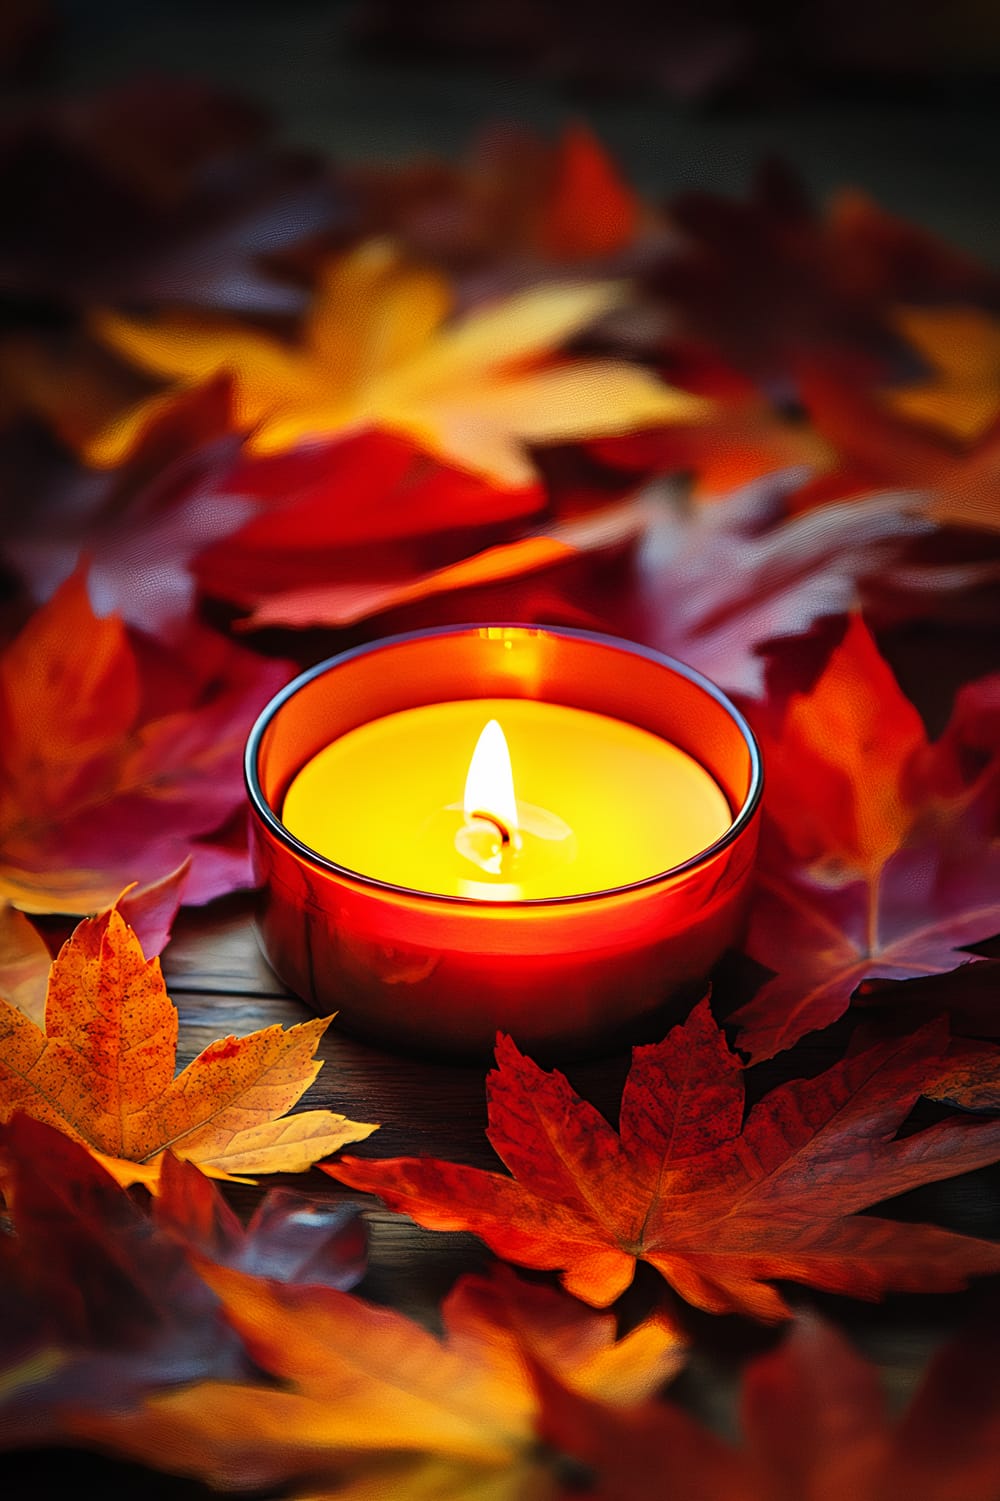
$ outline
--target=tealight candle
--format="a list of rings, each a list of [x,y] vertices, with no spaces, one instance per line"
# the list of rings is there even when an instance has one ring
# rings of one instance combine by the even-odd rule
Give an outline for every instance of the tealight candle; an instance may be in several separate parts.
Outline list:
[[[702,676],[651,651],[590,633],[515,626],[451,627],[388,639],[333,659],[302,675],[271,703],[252,732],[246,753],[257,873],[263,887],[258,933],[275,969],[314,1007],[339,1011],[342,1025],[397,1046],[467,1053],[487,1051],[500,1027],[523,1045],[580,1053],[609,1040],[636,1040],[669,996],[701,979],[739,930],[755,844],[761,768],[754,740],[737,710]]]
[[[732,815],[724,794],[709,773],[686,752],[641,728],[587,710],[524,699],[471,699],[406,709],[351,730],[318,753],[295,777],[283,803],[282,822],[305,844],[339,864],[384,882],[448,896],[520,900],[578,895],[642,881],[706,849],[730,827]]]

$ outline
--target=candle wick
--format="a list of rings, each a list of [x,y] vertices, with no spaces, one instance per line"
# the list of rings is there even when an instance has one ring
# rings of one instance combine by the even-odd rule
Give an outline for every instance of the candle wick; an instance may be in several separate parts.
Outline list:
[[[511,831],[505,823],[495,814],[475,809],[469,816],[473,819],[478,819],[491,823],[498,832],[502,846],[509,846],[512,841]]]

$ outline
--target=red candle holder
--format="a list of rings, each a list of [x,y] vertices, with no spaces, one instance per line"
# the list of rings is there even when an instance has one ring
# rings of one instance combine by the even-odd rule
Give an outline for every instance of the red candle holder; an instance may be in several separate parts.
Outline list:
[[[654,651],[608,636],[573,630],[511,625],[472,625],[434,629],[388,638],[323,661],[291,682],[264,710],[250,734],[245,759],[255,875],[262,888],[257,927],[263,952],[281,978],[317,1012],[337,1011],[344,1029],[397,1050],[480,1056],[491,1051],[498,1028],[537,1054],[583,1055],[653,1035],[669,1000],[700,982],[741,932],[757,838],[762,776],[759,749],[742,715],[719,689],[697,672]],[[326,744],[362,724],[403,709],[474,698],[530,698],[592,711],[631,723],[679,746],[711,773],[729,801],[733,822],[714,844],[673,868],[632,884],[585,894],[513,901],[438,895],[396,886],[341,866],[311,849],[285,829],[279,813],[291,780]]]

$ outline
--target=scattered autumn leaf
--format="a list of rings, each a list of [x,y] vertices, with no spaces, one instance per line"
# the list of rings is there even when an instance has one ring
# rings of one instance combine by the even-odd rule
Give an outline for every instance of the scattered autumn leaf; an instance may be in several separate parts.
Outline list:
[[[555,1072],[545,1073],[503,1036],[497,1044],[497,1068],[488,1076],[489,1140],[514,1177],[430,1159],[361,1160],[350,1156],[324,1168],[333,1178],[378,1195],[429,1228],[473,1231],[499,1254],[526,1266],[561,1270],[565,1287],[589,1303],[604,1307],[630,1285],[637,1260],[650,1261],[687,1301],[713,1312],[735,1311],[770,1320],[789,1312],[774,1280],[789,1280],[873,1300],[890,1290],[941,1291],[962,1286],[970,1276],[1000,1268],[1000,1247],[929,1226],[900,1223],[856,1212],[917,1185],[970,1170],[1000,1157],[1000,1122],[949,1121],[902,1139],[893,1139],[940,1062],[947,1040],[943,1027],[927,1027],[913,1037],[880,1042],[813,1079],[794,1080],[771,1091],[744,1116],[743,1070],[703,1003],[660,1044],[634,1049],[617,1132]]]
[[[242,1038],[228,1037],[209,1045],[175,1078],[178,1015],[166,992],[157,958],[146,960],[138,941],[115,909],[80,923],[52,965],[47,996],[44,1031],[12,1006],[0,1002],[0,1110],[5,1119],[18,1110],[57,1127],[95,1152],[120,1183],[140,1182],[155,1188],[166,1149],[219,1176],[302,1170],[348,1142],[363,1139],[376,1128],[321,1109],[286,1116],[323,1066],[313,1056],[330,1018],[311,1020],[285,1031],[276,1025]]]
[[[26,916],[13,906],[4,905],[0,907],[0,996],[38,1025],[43,1027],[51,954],[45,940]],[[123,893],[113,904],[136,935],[146,956],[159,955],[166,945],[179,908],[191,863],[186,861],[160,881],[141,888],[132,888]]]
[[[971,440],[889,410],[878,392],[860,388],[846,370],[829,361],[822,364],[804,358],[799,369],[801,395],[814,428],[838,453],[841,460],[832,473],[802,488],[796,503],[801,510],[824,505],[830,498],[888,488],[908,488],[914,492],[913,504],[943,524],[993,531],[1000,529],[1000,483],[1000,413]]]
[[[345,218],[344,197],[321,162],[272,147],[260,107],[191,79],[143,77],[83,99],[66,100],[7,119],[0,155],[0,196],[19,210],[5,216],[0,239],[0,280],[22,298],[75,308],[105,303],[148,307],[171,303],[237,312],[298,312],[303,295],[267,265],[265,257]]]
[[[683,1501],[866,1501],[992,1501],[1000,1491],[1000,1393],[995,1356],[995,1317],[972,1328],[934,1355],[915,1394],[902,1414],[892,1417],[875,1367],[860,1357],[840,1333],[813,1315],[804,1315],[777,1349],[752,1361],[743,1375],[740,1411],[743,1446],[737,1450],[673,1403],[647,1404],[616,1423],[600,1406],[568,1401],[541,1370],[543,1436],[554,1448],[575,1453],[592,1474],[609,1477],[596,1491],[603,1501],[647,1501],[656,1494],[683,1497]]]
[[[982,309],[961,306],[940,308],[898,308],[893,320],[907,341],[919,351],[932,371],[930,378],[885,393],[883,398],[889,407],[906,418],[936,426],[960,439],[973,440],[985,433],[1000,412],[1000,321]]]
[[[801,471],[771,474],[720,502],[689,504],[669,493],[650,492],[647,525],[633,568],[617,592],[607,591],[592,603],[596,618],[607,628],[688,662],[729,690],[753,698],[764,693],[766,661],[761,649],[769,642],[806,635],[820,618],[839,615],[851,607],[869,580],[876,586],[891,575],[914,539],[926,534],[930,524],[906,514],[898,496],[827,506],[819,513],[789,518],[789,501],[801,480]],[[912,579],[911,611],[941,609],[944,594],[932,564]]]
[[[706,411],[706,404],[664,386],[646,371],[620,360],[554,359],[562,344],[623,300],[623,288],[608,283],[539,286],[450,322],[453,291],[442,274],[406,263],[390,243],[372,240],[326,266],[300,343],[296,347],[242,325],[213,326],[200,319],[173,316],[142,325],[107,312],[95,321],[96,333],[113,349],[166,380],[196,383],[228,371],[233,379],[237,426],[251,430],[250,451],[266,454],[373,425],[406,434],[432,453],[510,488],[530,484],[535,476],[526,446],[616,432]],[[88,443],[89,462],[105,467],[120,462],[164,399],[156,397],[128,410]]]
[[[99,615],[117,613],[130,624],[162,636],[184,627],[195,602],[196,585],[188,564],[197,553],[241,527],[261,503],[225,483],[241,447],[241,437],[233,432],[228,381],[222,380],[183,393],[157,413],[123,467],[113,471],[88,471],[36,437],[28,452],[16,433],[0,436],[0,472],[4,493],[3,556],[37,601],[46,600],[86,557],[89,594]]]
[[[608,256],[627,247],[652,217],[601,143],[584,123],[568,125],[555,142],[550,143],[524,127],[504,126],[487,129],[474,142],[459,164],[427,159],[387,168],[365,164],[350,170],[349,180],[361,197],[363,220],[375,234],[390,234],[402,241],[411,253],[459,271],[497,264],[527,266],[537,275],[538,262],[566,265]]]
[[[279,1188],[269,1190],[258,1204],[245,1228],[215,1185],[194,1164],[167,1152],[164,1156],[152,1213],[155,1224],[213,1263],[282,1282],[333,1287],[343,1290],[353,1287],[364,1274],[367,1262],[367,1231],[357,1207],[332,1199]]]
[[[202,1271],[257,1364],[282,1383],[280,1388],[213,1382],[154,1399],[120,1420],[84,1415],[69,1420],[70,1433],[128,1456],[171,1466],[221,1487],[245,1489],[298,1483],[300,1495],[317,1495],[316,1486],[353,1498],[374,1496],[553,1497],[563,1495],[563,1470],[570,1457],[547,1451],[538,1444],[536,1370],[543,1366],[569,1402],[583,1393],[609,1414],[641,1402],[681,1366],[684,1354],[677,1332],[659,1315],[617,1340],[612,1317],[594,1314],[549,1288],[529,1286],[501,1267],[490,1278],[464,1277],[442,1307],[443,1339],[395,1312],[328,1289],[287,1288],[255,1281],[237,1272],[207,1267]]]
[[[758,885],[746,950],[774,976],[729,1019],[740,1028],[739,1043],[755,1060],[769,1056],[840,1017],[857,985],[873,976],[900,979],[956,968],[968,947],[1000,931],[1000,846],[991,827],[1000,783],[1000,744],[985,708],[984,695],[996,696],[1000,679],[969,686],[958,698],[952,725],[936,745],[929,745],[917,713],[899,688],[861,619],[855,617],[810,694],[794,696],[778,730],[760,732],[769,778]]]
[[[918,227],[887,216],[860,193],[842,193],[818,209],[799,180],[786,166],[771,160],[758,171],[747,201],[739,202],[701,191],[677,195],[667,204],[668,219],[680,232],[682,245],[669,244],[645,279],[654,297],[666,300],[684,337],[704,341],[780,401],[798,395],[800,360],[822,367],[835,360],[855,385],[912,371],[913,356],[892,317],[894,304],[981,300],[994,307],[1000,294],[997,273]]]
[[[0,1313],[4,1330],[0,1363],[0,1447],[45,1443],[58,1435],[61,1407],[126,1406],[144,1392],[213,1375],[233,1379],[248,1369],[238,1340],[220,1313],[216,1299],[190,1264],[185,1250],[157,1229],[88,1151],[51,1126],[19,1113],[0,1130],[0,1184],[13,1211],[13,1233],[0,1234]]]
[[[262,660],[193,623],[167,647],[126,628],[119,617],[94,615],[83,578],[76,574],[31,618],[0,659],[0,894],[27,912],[89,912],[111,903],[129,881],[156,882],[190,857],[192,863],[183,897],[193,904],[252,883],[243,831],[237,848],[212,837],[243,804],[242,749],[254,715],[289,674],[286,665]]]

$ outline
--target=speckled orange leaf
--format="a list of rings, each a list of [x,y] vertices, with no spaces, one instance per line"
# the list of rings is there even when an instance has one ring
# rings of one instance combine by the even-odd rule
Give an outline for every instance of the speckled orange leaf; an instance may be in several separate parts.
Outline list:
[[[613,1316],[597,1314],[550,1288],[528,1285],[501,1267],[490,1278],[465,1277],[442,1305],[443,1339],[389,1308],[377,1307],[330,1288],[281,1286],[215,1265],[200,1268],[256,1363],[281,1383],[267,1387],[214,1381],[157,1398],[122,1418],[72,1415],[69,1430],[121,1453],[198,1476],[223,1489],[254,1489],[307,1483],[299,1495],[436,1498],[556,1501],[564,1494],[561,1456],[540,1446],[538,1376],[543,1369],[568,1402],[591,1400],[609,1418],[640,1406],[684,1361],[683,1341],[667,1319],[658,1314],[617,1340]]]
[[[562,345],[601,315],[622,302],[622,287],[605,283],[543,285],[450,321],[453,289],[441,273],[407,264],[387,241],[372,241],[327,266],[299,344],[282,343],[249,327],[170,315],[144,325],[107,312],[96,321],[96,333],[114,350],[164,380],[192,384],[228,371],[233,375],[236,424],[252,430],[248,448],[258,454],[280,453],[302,442],[374,426],[409,435],[424,448],[461,467],[515,488],[536,478],[526,446],[620,432],[681,417],[691,419],[708,411],[706,402],[668,388],[648,372],[620,360],[556,359]],[[87,446],[88,461],[103,466],[118,464],[164,399],[158,395],[124,412]]]
[[[136,937],[116,909],[80,923],[52,965],[43,1030],[9,1004],[0,1002],[0,1120],[19,1110],[60,1129],[95,1152],[121,1183],[142,1182],[154,1188],[165,1148],[216,1176],[302,1170],[346,1143],[363,1139],[375,1129],[324,1110],[284,1117],[320,1071],[313,1054],[330,1018],[313,1020],[285,1031],[276,1025],[242,1038],[228,1037],[212,1043],[175,1078],[178,1015],[166,992],[157,958],[147,960]]]
[[[937,1080],[948,1036],[934,1024],[909,1038],[877,1043],[814,1078],[793,1080],[770,1091],[745,1114],[744,1071],[703,1001],[661,1044],[636,1048],[623,1095],[618,1132],[558,1072],[544,1072],[505,1036],[497,1042],[497,1067],[488,1078],[489,1139],[513,1177],[425,1157],[373,1161],[347,1156],[323,1169],[352,1187],[373,1192],[429,1229],[474,1231],[499,1255],[534,1269],[561,1269],[564,1286],[586,1302],[605,1307],[630,1284],[638,1260],[648,1261],[688,1301],[711,1312],[737,1312],[772,1321],[790,1312],[775,1282],[792,1281],[874,1301],[890,1290],[941,1291],[962,1287],[970,1276],[1000,1270],[1000,1246],[938,1228],[857,1213],[919,1184],[956,1175],[1000,1157],[1000,1121],[946,1121],[900,1140],[894,1137],[927,1083]]]

